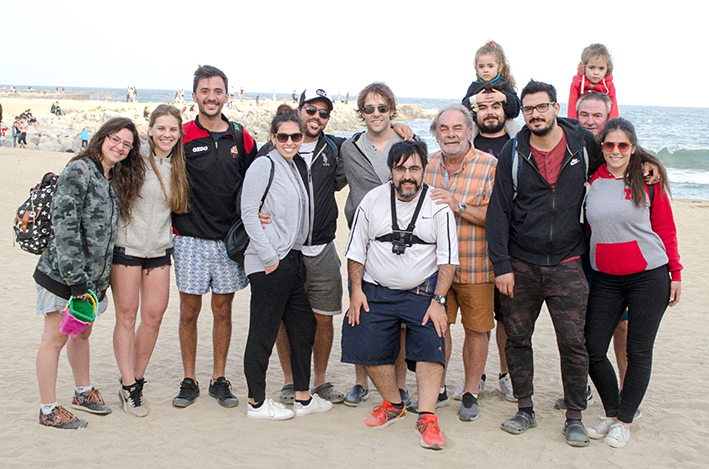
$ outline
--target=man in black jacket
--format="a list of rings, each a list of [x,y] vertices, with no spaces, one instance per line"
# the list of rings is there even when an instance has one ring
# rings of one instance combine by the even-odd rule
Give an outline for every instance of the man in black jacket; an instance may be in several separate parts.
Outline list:
[[[519,410],[515,416],[502,424],[502,429],[510,433],[518,434],[536,426],[533,404],[533,358],[531,338],[542,304],[546,302],[555,328],[560,355],[562,376],[567,407],[564,429],[567,443],[573,446],[587,446],[589,441],[580,414],[586,407],[588,359],[584,339],[585,316],[588,288],[581,264],[581,256],[585,251],[584,232],[580,219],[588,174],[593,174],[603,159],[594,136],[575,121],[557,117],[560,107],[556,100],[556,91],[553,86],[532,80],[521,92],[522,110],[526,124],[513,140],[506,144],[499,158],[494,189],[488,209],[486,233],[497,286],[501,294],[501,305],[507,337],[506,351],[514,392]]]
[[[333,316],[342,313],[342,279],[340,271],[340,262],[334,243],[338,212],[335,194],[347,184],[340,157],[339,148],[344,139],[323,133],[334,105],[326,92],[318,88],[308,88],[300,95],[298,113],[305,126],[304,139],[299,152],[293,160],[308,191],[310,208],[309,233],[302,251],[307,269],[306,289],[317,323],[315,341],[313,346],[314,392],[322,398],[340,404],[344,399],[344,395],[335,389],[331,383],[325,381],[327,367],[334,337]],[[295,395],[290,359],[290,345],[282,325],[277,340],[278,354],[284,374],[284,385],[279,399],[284,403],[292,403]],[[259,156],[266,154],[273,148],[268,143],[259,150]]]

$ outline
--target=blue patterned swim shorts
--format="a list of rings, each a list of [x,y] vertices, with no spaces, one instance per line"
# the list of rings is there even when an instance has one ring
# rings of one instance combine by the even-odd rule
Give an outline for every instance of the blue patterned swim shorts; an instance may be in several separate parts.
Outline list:
[[[174,235],[173,240],[173,252],[176,282],[179,291],[187,294],[200,295],[206,294],[211,289],[214,294],[229,294],[245,288],[248,284],[248,280],[243,269],[243,266],[231,260],[227,255],[224,242],[220,240],[209,240],[191,237]]]

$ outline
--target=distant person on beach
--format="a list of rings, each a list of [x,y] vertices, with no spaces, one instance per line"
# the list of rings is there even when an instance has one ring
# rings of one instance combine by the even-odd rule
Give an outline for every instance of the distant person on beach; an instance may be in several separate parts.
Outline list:
[[[615,87],[613,81],[613,62],[610,54],[607,48],[601,44],[595,43],[585,48],[582,53],[577,73],[573,78],[570,88],[570,93],[568,101],[568,117],[573,118],[578,118],[576,104],[576,102],[581,95],[588,93],[602,93],[608,95],[611,100],[612,104],[609,116],[614,118],[619,116]]]
[[[79,133],[77,133],[75,137],[81,137],[81,149],[83,149],[88,146],[89,134],[89,132],[87,128],[83,128]]]
[[[438,143],[441,150],[430,156],[423,179],[429,186],[430,196],[438,206],[448,206],[455,215],[458,240],[459,261],[451,287],[447,295],[447,331],[445,335],[446,353],[446,368],[450,360],[452,350],[451,325],[455,323],[460,309],[460,319],[465,333],[462,348],[464,383],[458,393],[462,402],[458,412],[459,420],[467,422],[475,420],[479,417],[478,395],[484,388],[484,375],[488,352],[490,331],[495,327],[494,316],[494,277],[485,238],[485,223],[488,203],[493,189],[497,161],[494,157],[476,149],[470,144],[474,126],[472,115],[466,107],[460,104],[452,104],[438,112],[432,121],[430,128]],[[440,384],[445,392],[445,368]],[[508,376],[506,381],[501,380],[499,384],[511,387]]]
[[[13,149],[17,146],[21,132],[21,124],[20,117],[15,115],[15,119],[12,125]]]
[[[349,227],[352,227],[355,211],[364,196],[371,190],[389,180],[391,172],[387,164],[387,158],[392,145],[405,139],[391,126],[391,121],[397,115],[395,95],[389,86],[383,83],[375,82],[365,87],[359,94],[357,102],[359,115],[366,125],[366,131],[357,133],[342,144],[341,151],[346,177],[350,188],[345,207],[345,215]],[[345,398],[344,403],[350,406],[357,406],[369,397],[368,380],[364,367],[356,365],[355,370],[355,384]],[[406,367],[402,346],[402,353],[396,365],[398,383],[403,401],[407,404],[411,403],[406,383]],[[402,341],[404,336],[402,331]]]
[[[484,103],[501,102],[507,119],[513,120],[519,115],[520,101],[515,90],[515,82],[510,71],[510,66],[502,47],[494,41],[490,41],[476,51],[474,64],[476,72],[476,79],[470,85],[461,103],[472,111],[479,102]],[[496,85],[495,88],[484,89],[484,85]]]
[[[68,300],[87,301],[90,294],[99,314],[106,310],[115,228],[119,213],[124,215],[129,212],[137,194],[130,190],[133,181],[141,172],[141,161],[138,148],[139,138],[136,127],[130,119],[120,117],[109,120],[98,131],[87,148],[72,159],[60,175],[52,201],[51,216],[54,233],[47,248],[39,259],[34,275],[38,294],[36,315],[44,317],[44,327],[36,361],[36,367],[41,401],[39,424],[64,429],[86,428],[88,422],[75,416],[58,403],[56,395],[57,372],[61,350],[67,345],[67,355],[74,379],[75,389],[72,408],[96,414],[108,414],[112,411],[105,403],[98,389],[91,385],[89,337],[93,328],[91,323],[77,336],[72,338],[60,332],[63,311]]]
[[[243,102],[244,92],[243,86],[242,88],[241,86],[239,94],[239,98],[240,102]]]
[[[335,193],[347,185],[339,150],[344,138],[324,134],[333,108],[332,100],[322,88],[308,88],[300,94],[298,114],[304,125],[304,136],[298,152],[292,160],[305,186],[308,197],[309,212],[308,235],[302,248],[303,258],[307,272],[305,287],[317,324],[313,349],[314,394],[333,403],[342,403],[345,394],[335,389],[332,383],[326,381],[326,373],[334,336],[333,317],[342,313],[342,280],[340,270],[340,261],[334,243],[338,213]],[[284,376],[284,384],[279,397],[280,403],[291,404],[295,399],[295,392],[293,374],[290,358],[290,344],[284,325],[281,325],[276,343],[279,358]],[[259,155],[267,155],[273,148],[273,144],[269,142],[259,150]],[[267,219],[267,215],[262,213],[261,218]]]
[[[28,122],[26,118],[21,118],[18,127],[19,131],[18,140],[18,144],[21,149],[25,149],[27,144],[27,132],[29,128]]]
[[[458,262],[457,236],[454,216],[448,205],[435,203],[428,193],[428,186],[423,183],[424,169],[427,165],[427,145],[422,141],[404,141],[391,146],[387,159],[391,180],[368,192],[357,207],[345,253],[351,285],[350,305],[342,330],[342,361],[364,366],[383,400],[364,422],[370,428],[383,428],[404,418],[407,413],[395,367],[401,348],[401,334],[403,326],[407,362],[416,373],[419,401],[415,429],[421,447],[440,451],[444,445],[435,410],[445,363],[446,299]]]
[[[259,106],[260,96],[260,94],[257,94],[255,98],[256,107],[257,106]]]
[[[645,394],[650,380],[653,348],[660,323],[668,305],[672,307],[680,301],[682,267],[678,250],[677,233],[672,212],[667,174],[659,159],[639,146],[635,129],[629,121],[621,118],[609,120],[600,136],[605,162],[592,177],[586,204],[586,214],[591,234],[591,264],[595,272],[590,294],[585,330],[586,345],[589,356],[589,373],[603,402],[605,417],[588,431],[593,439],[603,439],[610,447],[623,448],[630,440],[630,426]],[[628,312],[628,366],[620,391],[615,372],[607,356],[609,343],[627,306]],[[658,167],[663,183],[648,187],[643,174],[643,161],[651,161]]]
[[[224,240],[237,215],[236,202],[245,173],[256,155],[257,147],[253,138],[239,123],[229,121],[221,112],[229,97],[227,77],[219,68],[206,65],[195,70],[192,99],[198,106],[198,117],[183,126],[183,138],[187,172],[190,183],[190,208],[186,214],[173,214],[175,277],[180,296],[180,343],[184,374],[179,393],[173,400],[174,407],[188,407],[200,394],[195,367],[197,348],[197,323],[202,307],[202,297],[211,290],[211,307],[214,321],[212,335],[214,363],[209,388],[209,395],[216,398],[221,407],[235,407],[239,403],[231,390],[231,384],[225,377],[226,363],[232,332],[232,303],[235,292],[246,287],[247,279],[242,266],[231,260],[227,255]]]
[[[172,224],[171,213],[187,213],[189,196],[182,137],[182,121],[179,111],[171,106],[162,103],[151,113],[148,129],[149,152],[142,156],[143,172],[134,178],[131,189],[135,194],[130,213],[119,216],[111,273],[111,287],[115,307],[116,321],[113,337],[113,347],[120,374],[119,400],[125,413],[143,418],[148,413],[143,397],[146,369],[157,340],[162,319],[168,304],[170,285],[170,271],[172,247]],[[140,311],[140,324],[136,331],[138,311]]]
[[[572,446],[588,446],[589,438],[580,417],[586,406],[588,357],[584,344],[584,327],[588,294],[588,284],[582,267],[581,256],[585,251],[585,232],[580,222],[587,178],[601,165],[601,151],[594,137],[575,120],[558,118],[559,107],[554,86],[532,80],[521,90],[522,112],[526,124],[511,143],[506,144],[499,158],[494,188],[487,212],[486,234],[497,287],[499,291],[504,324],[507,335],[506,353],[514,395],[518,400],[518,414],[502,423],[502,430],[516,435],[537,426],[532,400],[534,368],[532,344],[532,335],[542,304],[546,302],[556,332],[566,404],[566,421],[563,428],[567,443]]]
[[[309,233],[310,220],[307,190],[294,164],[303,138],[304,126],[297,113],[289,108],[274,117],[271,123],[271,150],[261,158],[257,158],[246,173],[241,196],[241,216],[250,241],[244,256],[244,268],[251,286],[250,316],[248,337],[244,353],[244,370],[248,387],[248,419],[280,420],[326,412],[332,409],[333,404],[316,394],[310,395],[310,371],[313,345],[316,332],[316,320],[305,289],[307,273],[301,250]],[[290,343],[290,361],[294,386],[293,411],[266,397],[266,375],[270,356],[282,323]],[[264,226],[259,218],[260,211],[270,216],[269,223]]]
[[[149,120],[151,115],[151,113],[148,106],[144,107],[143,115],[144,119]]]

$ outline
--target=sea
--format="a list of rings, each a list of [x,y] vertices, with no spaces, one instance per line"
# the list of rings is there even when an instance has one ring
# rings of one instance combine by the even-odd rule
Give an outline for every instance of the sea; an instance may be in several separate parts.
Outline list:
[[[676,198],[709,199],[709,108],[693,108],[629,105],[619,105],[620,114],[632,122],[636,129],[640,145],[657,155],[666,167],[670,181],[672,195]],[[65,87],[64,92],[67,98],[103,101],[110,97],[116,101],[125,100],[127,90],[116,88],[87,88]],[[137,89],[138,102],[173,102],[177,90],[155,89]],[[406,122],[427,144],[431,152],[439,148],[429,131],[431,120],[421,119]],[[429,98],[404,97],[397,98],[400,103],[419,104],[425,109],[438,109],[452,102],[459,102],[456,98],[445,99]],[[262,99],[289,99],[292,93],[256,92],[245,90],[244,95],[247,99],[254,99],[257,95]],[[57,87],[49,86],[34,86],[33,92],[45,92],[53,97]],[[336,135],[349,136],[355,132],[335,132]],[[189,87],[185,91],[185,98],[190,101],[191,93]],[[26,86],[17,86],[17,90],[24,93],[28,91]],[[566,116],[566,105],[562,104],[560,115]],[[517,119],[523,125],[521,116]],[[346,99],[344,93],[340,99]]]

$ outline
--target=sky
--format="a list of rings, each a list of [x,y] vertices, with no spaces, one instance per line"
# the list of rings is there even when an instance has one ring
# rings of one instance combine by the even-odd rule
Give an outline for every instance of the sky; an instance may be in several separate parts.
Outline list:
[[[288,93],[310,87],[324,88],[331,95],[355,93],[373,81],[387,82],[398,96],[461,99],[474,76],[474,51],[491,39],[503,46],[519,90],[532,78],[555,85],[560,103],[568,100],[569,87],[584,47],[597,41],[607,46],[612,55],[619,104],[709,107],[709,96],[699,87],[685,85],[691,79],[708,77],[706,18],[698,3],[681,0],[661,3],[617,0],[613,2],[525,1],[485,1],[409,2],[360,0],[355,2],[310,1],[252,1],[152,2],[129,0],[117,2],[33,0],[31,14],[12,14],[12,6],[3,7],[2,31],[6,46],[0,56],[0,85],[14,85],[175,89],[184,88],[189,96],[194,70],[201,64],[214,65],[224,70],[235,90]]]

